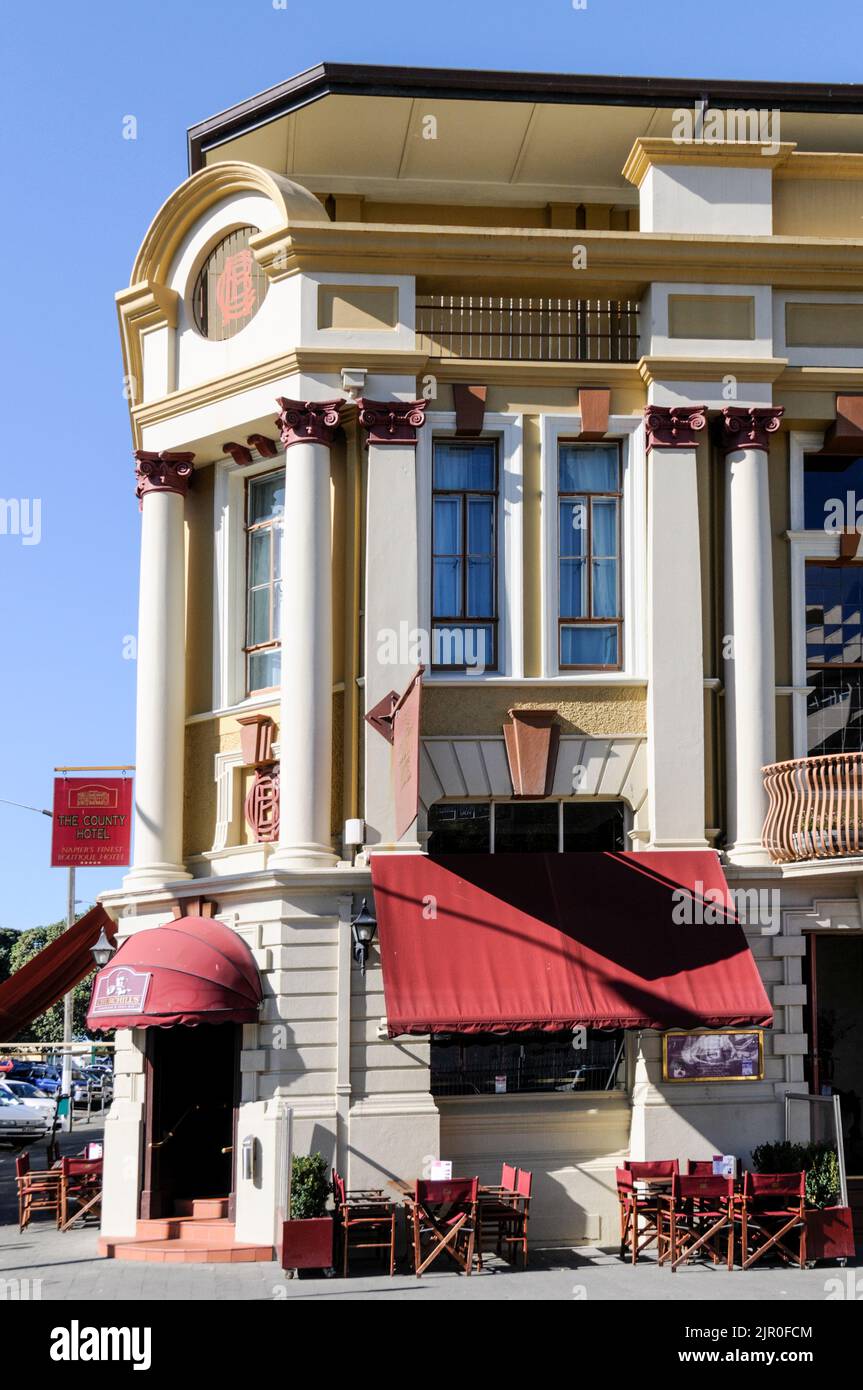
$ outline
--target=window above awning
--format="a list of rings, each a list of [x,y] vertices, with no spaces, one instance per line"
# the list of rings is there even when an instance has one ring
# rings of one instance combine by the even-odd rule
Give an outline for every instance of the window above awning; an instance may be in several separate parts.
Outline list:
[[[553,1030],[578,1026],[653,1029],[772,1025],[772,1009],[734,908],[715,852],[656,852],[634,853],[520,854],[464,854],[433,859],[424,855],[376,854],[371,863],[377,913],[389,1035]],[[724,916],[716,925],[699,924]]]
[[[88,1030],[231,1022],[241,1024],[257,1022],[262,993],[260,977],[249,947],[239,935],[219,921],[187,916],[156,928],[140,930],[127,939],[110,962],[95,978],[87,1020]]]

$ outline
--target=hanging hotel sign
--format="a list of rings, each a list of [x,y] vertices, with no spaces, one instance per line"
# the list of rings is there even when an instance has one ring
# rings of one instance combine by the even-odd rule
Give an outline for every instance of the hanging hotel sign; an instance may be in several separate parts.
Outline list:
[[[764,1074],[763,1049],[763,1033],[761,1029],[734,1028],[714,1031],[670,1032],[663,1035],[663,1080],[667,1082],[722,1081],[750,1081],[762,1079]]]
[[[120,1014],[139,1014],[143,1013],[149,987],[152,977],[151,973],[137,971],[128,967],[118,966],[100,972],[96,979],[87,1018]]]
[[[51,865],[55,867],[125,866],[129,864],[132,814],[132,779],[128,777],[105,777],[91,775],[86,777],[61,777],[55,779],[54,790],[52,848]]]

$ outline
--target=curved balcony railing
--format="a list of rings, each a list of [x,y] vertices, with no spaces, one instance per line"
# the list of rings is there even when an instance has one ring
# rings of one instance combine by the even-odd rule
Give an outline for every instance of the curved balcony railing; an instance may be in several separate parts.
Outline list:
[[[803,758],[770,765],[762,769],[769,804],[762,837],[764,846],[775,863],[827,859],[863,855],[863,752]]]

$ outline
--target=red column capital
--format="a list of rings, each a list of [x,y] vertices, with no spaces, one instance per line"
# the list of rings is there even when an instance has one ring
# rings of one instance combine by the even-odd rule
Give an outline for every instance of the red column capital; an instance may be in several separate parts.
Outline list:
[[[644,414],[647,436],[646,446],[648,450],[656,448],[693,448],[698,444],[697,434],[705,428],[707,421],[707,406],[658,406],[646,406]]]
[[[286,449],[301,443],[319,443],[328,447],[332,445],[340,420],[340,413],[345,403],[343,399],[324,401],[297,401],[279,397],[277,401],[280,411],[276,421],[280,431],[281,440]]]
[[[726,453],[741,449],[758,449],[766,451],[769,447],[769,436],[780,429],[784,407],[727,407],[722,410],[719,439],[721,449]]]
[[[195,454],[190,452],[177,452],[167,451],[155,452],[135,450],[136,496],[142,509],[144,497],[154,492],[173,492],[185,499],[192,479]]]
[[[426,400],[407,402],[396,401],[382,402],[362,398],[357,401],[360,425],[367,431],[367,445],[380,445],[417,444],[417,431],[425,422]]]

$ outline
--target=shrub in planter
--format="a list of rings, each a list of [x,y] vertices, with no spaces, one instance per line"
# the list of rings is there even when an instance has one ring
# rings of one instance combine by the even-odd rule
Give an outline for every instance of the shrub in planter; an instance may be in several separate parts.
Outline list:
[[[292,1166],[291,1197],[291,1216],[283,1225],[282,1264],[285,1269],[330,1269],[333,1264],[333,1218],[326,1213],[326,1204],[330,1189],[326,1161],[319,1152],[311,1155],[295,1157]]]
[[[803,1144],[784,1141],[760,1146],[753,1151],[753,1167],[757,1172],[768,1173],[806,1171],[806,1190],[807,1256],[809,1260],[854,1258],[855,1250],[851,1212],[849,1207],[837,1205],[840,1191],[838,1156],[831,1145],[820,1143]]]

